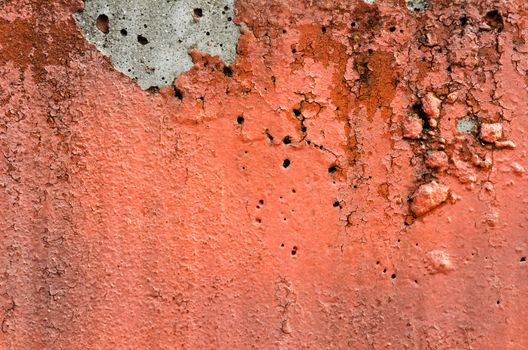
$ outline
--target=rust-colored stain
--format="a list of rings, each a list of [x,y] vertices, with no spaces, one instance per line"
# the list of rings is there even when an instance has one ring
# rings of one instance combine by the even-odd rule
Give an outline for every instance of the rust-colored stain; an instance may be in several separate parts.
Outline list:
[[[239,40],[237,62],[228,68],[217,58],[192,50],[194,68],[178,77],[172,86],[142,91],[134,81],[115,70],[111,62],[84,39],[71,16],[84,5],[81,0],[0,0],[0,336],[0,348],[13,349],[528,349],[527,323],[528,273],[527,81],[528,71],[528,4],[522,0],[432,1],[424,13],[408,11],[404,1],[305,1],[237,0],[235,21],[247,23]]]

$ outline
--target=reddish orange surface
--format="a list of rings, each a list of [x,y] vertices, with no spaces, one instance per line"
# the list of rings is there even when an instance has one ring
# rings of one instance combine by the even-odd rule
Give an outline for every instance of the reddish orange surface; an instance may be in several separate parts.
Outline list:
[[[3,349],[417,349],[528,349],[527,185],[528,13],[526,1],[431,0],[432,7],[422,14],[408,11],[402,1],[380,0],[372,6],[359,1],[310,1],[238,0],[236,21],[248,23],[240,39],[232,77],[224,74],[221,61],[193,52],[195,67],[174,82],[184,99],[177,98],[171,86],[145,93],[84,39],[70,15],[83,8],[80,0],[0,0],[0,344]],[[402,137],[406,118],[419,118],[424,128]],[[457,133],[457,119],[464,117],[477,124],[471,132]],[[498,139],[498,130],[480,126],[499,122],[504,130]],[[435,191],[434,183],[447,188],[447,197]],[[434,109],[434,97],[441,101],[439,109]]]

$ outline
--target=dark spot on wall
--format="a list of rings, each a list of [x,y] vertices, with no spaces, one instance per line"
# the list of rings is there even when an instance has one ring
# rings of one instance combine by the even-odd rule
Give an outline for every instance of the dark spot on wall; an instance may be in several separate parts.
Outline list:
[[[286,144],[286,145],[291,143],[291,140],[289,136],[285,136],[283,139],[283,143]]]
[[[181,90],[174,86],[173,85],[174,95],[174,96],[180,100],[184,99],[183,98],[183,94]]]
[[[335,173],[337,171],[337,167],[336,165],[332,165],[328,168],[328,172],[331,173]]]
[[[233,72],[232,68],[231,68],[228,66],[224,66],[223,71],[224,75],[228,77],[233,77]]]
[[[97,17],[96,22],[96,26],[98,29],[100,31],[105,34],[109,33],[110,26],[109,25],[109,20],[108,16],[104,14],[101,14]]]
[[[485,16],[485,20],[488,25],[492,28],[500,32],[504,29],[504,24],[502,16],[498,10],[490,10]]]
[[[237,117],[237,123],[241,125],[242,124],[243,124],[245,120],[243,116],[241,115]]]
[[[288,168],[289,167],[291,163],[289,159],[285,159],[283,162],[283,166],[284,168]]]
[[[193,11],[194,16],[198,18],[202,17],[203,15],[203,10],[200,8],[195,8]]]
[[[138,35],[137,37],[137,41],[142,45],[147,45],[149,42],[147,38],[141,35]]]
[[[124,28],[120,30],[121,35],[123,36],[127,36],[128,34],[127,30]]]

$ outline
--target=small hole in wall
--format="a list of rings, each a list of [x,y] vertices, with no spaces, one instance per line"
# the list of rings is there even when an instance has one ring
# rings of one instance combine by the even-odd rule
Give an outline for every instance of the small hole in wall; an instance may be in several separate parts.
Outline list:
[[[203,16],[203,10],[200,8],[195,8],[193,11],[194,16],[199,18]]]
[[[468,20],[467,16],[464,16],[460,18],[460,22],[461,26],[463,26],[467,25],[468,21]]]
[[[280,247],[283,248],[285,246],[284,243],[281,243]]]
[[[256,222],[259,223],[263,222],[262,221],[260,218],[256,218]]]
[[[524,256],[520,258],[520,262],[526,262],[526,257]]]
[[[391,276],[391,279],[395,279],[396,278],[396,274],[393,273]]]
[[[380,263],[380,261],[376,261],[376,265],[379,265]]]
[[[296,193],[296,190],[294,189],[292,189],[292,193]]]
[[[283,139],[283,143],[286,144],[286,145],[291,143],[291,140],[289,136],[285,136]]]
[[[335,201],[333,204],[333,207],[339,207],[340,204],[339,201]]]
[[[109,20],[108,16],[104,14],[101,14],[97,17],[96,22],[96,26],[98,29],[100,31],[105,34],[107,34],[109,31]]]
[[[383,273],[386,273],[387,272],[387,268],[384,268],[383,271]]]
[[[173,86],[174,94],[174,95],[177,99],[182,100],[183,98],[183,94],[181,90],[176,87]]]
[[[321,30],[323,34],[326,33],[327,30],[325,26],[322,26]]]
[[[149,42],[147,38],[141,35],[138,35],[137,37],[137,41],[142,45],[147,45]]]
[[[334,165],[333,165],[329,167],[328,170],[329,173],[335,173],[337,171],[337,167]]]
[[[233,72],[232,68],[228,67],[229,66],[224,66],[223,71],[224,75],[228,77],[233,77]]]
[[[395,26],[391,26],[389,29],[390,32],[395,32],[396,31],[396,27]]]
[[[298,249],[295,245],[292,249],[291,254],[293,256],[295,256],[297,253],[297,249]]]
[[[120,30],[121,35],[123,36],[127,36],[128,33],[126,29],[125,30],[124,28]]]
[[[283,166],[284,168],[288,168],[289,167],[291,163],[289,159],[285,159],[283,162]]]
[[[243,124],[245,120],[243,116],[242,117],[241,115],[237,117],[237,122],[239,125]]]
[[[498,306],[500,304],[500,300],[497,300],[496,303]]]
[[[298,109],[293,109],[293,112],[296,117],[297,117],[301,115],[301,111]]]

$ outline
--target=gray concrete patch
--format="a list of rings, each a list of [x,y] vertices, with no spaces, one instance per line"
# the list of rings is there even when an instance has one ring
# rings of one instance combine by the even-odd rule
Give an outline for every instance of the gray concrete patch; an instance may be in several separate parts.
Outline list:
[[[191,68],[193,64],[188,52],[193,47],[212,56],[217,56],[228,65],[233,63],[236,57],[236,48],[241,28],[233,23],[234,13],[234,0],[86,0],[84,11],[73,15],[86,38],[104,54],[112,57],[113,64],[120,71],[136,80],[143,90],[155,86],[170,85],[179,74]]]
[[[406,0],[406,3],[408,10],[412,11],[421,12],[425,11],[429,6],[429,1],[427,0]]]
[[[467,117],[468,116],[460,118],[457,121],[457,131],[460,133],[468,133],[472,132],[477,122],[475,118]]]

